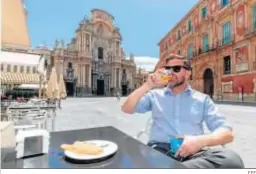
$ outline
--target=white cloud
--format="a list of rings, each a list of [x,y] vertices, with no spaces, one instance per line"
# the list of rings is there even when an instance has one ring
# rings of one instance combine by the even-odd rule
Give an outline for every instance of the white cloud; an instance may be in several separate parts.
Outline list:
[[[140,57],[141,56],[137,57],[135,55],[134,59],[135,59],[136,66],[144,69],[147,71],[153,71],[159,59],[158,58],[142,56]]]

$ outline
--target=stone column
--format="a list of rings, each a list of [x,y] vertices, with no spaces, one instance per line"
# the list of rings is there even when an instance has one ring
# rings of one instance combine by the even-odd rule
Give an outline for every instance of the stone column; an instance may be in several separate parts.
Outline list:
[[[116,71],[117,71],[115,67],[113,70],[113,87],[116,89],[117,88],[116,83]]]
[[[91,79],[92,81],[91,76],[92,76],[91,71],[91,65],[88,64],[88,84],[89,90],[91,93],[92,86],[92,82]]]
[[[86,84],[85,77],[85,64],[82,64],[82,96],[84,96],[85,90],[85,82]]]
[[[119,87],[119,91],[121,88],[121,84],[122,74],[122,70],[123,69],[119,68],[119,85],[118,83]]]

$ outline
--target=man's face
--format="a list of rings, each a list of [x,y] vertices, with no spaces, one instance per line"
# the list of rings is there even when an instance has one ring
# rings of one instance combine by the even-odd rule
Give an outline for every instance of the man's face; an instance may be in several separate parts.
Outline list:
[[[172,88],[174,88],[182,85],[188,82],[188,80],[192,72],[184,68],[184,64],[183,60],[177,59],[171,59],[173,60],[169,60],[166,64],[166,69],[172,68],[170,70],[170,75],[172,76],[172,80],[169,85]]]

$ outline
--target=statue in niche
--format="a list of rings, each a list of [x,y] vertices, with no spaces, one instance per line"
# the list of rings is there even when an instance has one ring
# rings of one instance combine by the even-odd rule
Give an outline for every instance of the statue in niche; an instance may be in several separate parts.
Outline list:
[[[74,73],[74,69],[70,68],[67,69],[68,78],[71,79],[75,76],[73,75]]]
[[[123,69],[122,78],[123,83],[127,82],[126,81],[126,71],[127,70]]]
[[[89,21],[88,17],[86,15],[81,22],[80,26],[84,29],[86,28]]]
[[[68,78],[71,79],[74,77],[74,70],[72,66],[72,63],[69,62],[68,64],[67,73]]]
[[[97,34],[101,36],[103,35],[104,31],[103,25],[101,24],[100,24],[97,30]]]
[[[57,38],[55,41],[55,48],[58,48],[59,46],[59,40]]]
[[[61,40],[61,48],[64,48],[65,44],[64,40]]]

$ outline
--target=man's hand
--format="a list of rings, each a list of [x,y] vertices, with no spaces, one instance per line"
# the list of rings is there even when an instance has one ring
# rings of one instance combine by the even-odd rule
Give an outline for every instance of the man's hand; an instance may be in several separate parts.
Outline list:
[[[184,157],[184,158],[194,154],[200,151],[203,146],[201,142],[199,140],[197,136],[179,136],[185,139],[184,140],[178,151],[177,151],[175,155],[176,157],[181,156],[179,157]]]
[[[161,80],[161,77],[166,74],[164,74],[164,69],[160,69],[158,70],[154,73],[148,75],[148,78],[146,82],[147,86],[151,89],[152,88],[164,87],[165,86],[169,83],[167,80]]]

